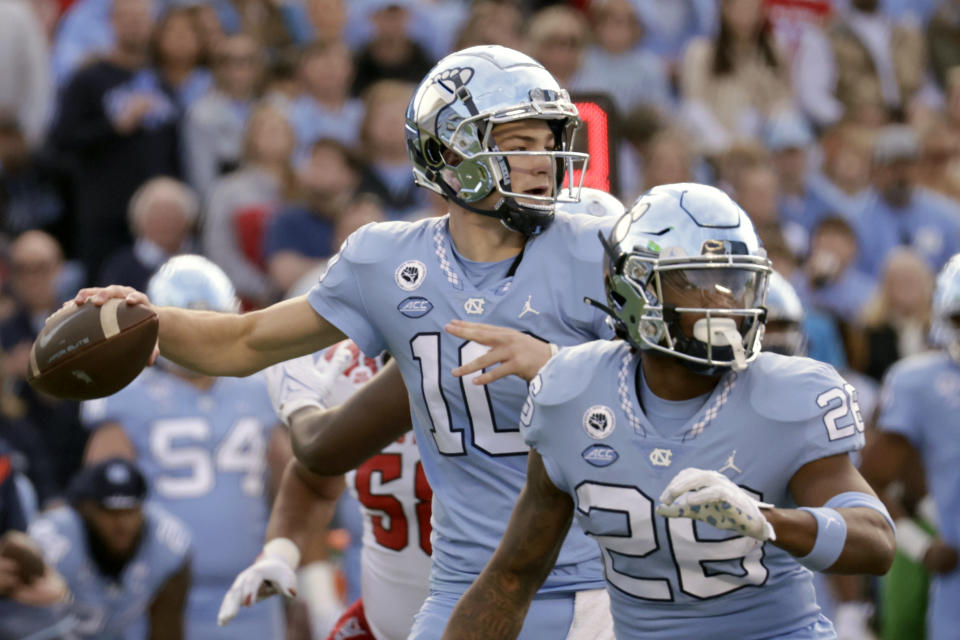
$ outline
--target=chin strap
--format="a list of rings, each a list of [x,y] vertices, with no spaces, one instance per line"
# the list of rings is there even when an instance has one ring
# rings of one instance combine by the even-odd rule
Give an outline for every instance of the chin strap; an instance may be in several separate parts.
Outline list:
[[[492,210],[482,209],[472,205],[457,197],[456,191],[442,179],[438,172],[433,171],[425,176],[441,188],[445,196],[459,206],[474,213],[499,219],[507,228],[529,237],[538,235],[547,229],[554,219],[554,208],[537,209],[530,207],[525,207],[515,202],[512,198],[502,197]]]

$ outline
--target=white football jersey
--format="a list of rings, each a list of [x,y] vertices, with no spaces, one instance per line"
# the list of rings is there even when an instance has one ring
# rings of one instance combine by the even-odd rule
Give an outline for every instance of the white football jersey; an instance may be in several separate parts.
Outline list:
[[[414,435],[411,430],[346,476],[348,488],[361,505],[364,518],[362,561],[362,594],[367,622],[377,638],[387,640],[402,640],[408,636],[415,615],[428,594],[431,546],[431,508],[432,492],[424,473]],[[373,358],[366,357],[352,342],[349,347],[354,353],[354,360],[334,384],[326,400],[332,406],[342,403],[369,380],[384,364],[383,355]],[[330,359],[338,344],[326,350],[320,357]]]

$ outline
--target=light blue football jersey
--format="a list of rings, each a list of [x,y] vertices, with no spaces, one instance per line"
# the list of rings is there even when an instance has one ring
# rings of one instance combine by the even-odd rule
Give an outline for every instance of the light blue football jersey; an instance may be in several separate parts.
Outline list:
[[[106,640],[140,640],[147,636],[148,610],[152,601],[170,578],[184,566],[191,554],[191,537],[184,524],[162,508],[147,501],[144,505],[144,534],[137,550],[116,581],[101,574],[89,553],[87,534],[79,514],[70,507],[60,507],[42,514],[30,525],[29,532],[42,549],[46,562],[60,571],[74,597],[67,613],[76,619],[71,631],[79,637]]]
[[[878,428],[905,436],[922,456],[928,485],[936,507],[940,536],[955,549],[960,549],[960,367],[944,352],[933,352],[905,358],[892,366],[885,378],[877,422]],[[960,625],[960,568],[944,575],[932,576],[930,615],[928,631],[932,640],[956,638]]]
[[[184,521],[193,535],[196,552],[193,563],[193,577],[187,612],[187,638],[193,640],[281,637],[283,626],[282,604],[275,598],[240,613],[236,627],[217,627],[216,618],[220,603],[237,574],[251,563],[262,547],[269,513],[266,491],[267,473],[266,452],[270,431],[278,424],[261,375],[244,378],[218,378],[210,389],[203,391],[159,367],[147,368],[132,384],[113,396],[82,404],[82,420],[92,429],[106,422],[120,423],[136,449],[138,463],[148,481],[151,499]]]
[[[531,384],[531,395],[524,409],[522,432],[528,444],[540,453],[552,482],[574,499],[576,520],[601,546],[617,638],[686,639],[700,637],[743,640],[797,634],[801,637],[835,637],[817,607],[811,572],[780,548],[685,518],[666,519],[654,513],[659,496],[678,472],[687,467],[717,470],[760,499],[786,508],[795,507],[787,486],[797,469],[813,460],[858,449],[863,445],[863,427],[853,390],[830,366],[808,359],[762,353],[743,373],[728,372],[689,422],[667,433],[649,422],[637,399],[639,356],[623,341],[594,342],[560,351]]]
[[[499,542],[524,481],[528,449],[519,432],[519,416],[527,391],[527,383],[513,375],[482,387],[471,383],[476,374],[459,379],[450,371],[486,352],[484,346],[452,336],[443,329],[452,318],[513,328],[563,346],[610,335],[602,313],[582,302],[585,296],[604,299],[598,230],[606,235],[614,220],[559,213],[548,230],[528,241],[514,276],[506,276],[487,289],[479,290],[466,278],[454,255],[446,216],[411,223],[397,222],[366,225],[348,239],[308,298],[317,312],[351,338],[366,354],[388,350],[396,360],[408,390],[415,433],[426,476],[434,492],[431,586],[442,591],[462,592],[475,580]],[[541,592],[565,592],[602,586],[597,546],[574,526]]]

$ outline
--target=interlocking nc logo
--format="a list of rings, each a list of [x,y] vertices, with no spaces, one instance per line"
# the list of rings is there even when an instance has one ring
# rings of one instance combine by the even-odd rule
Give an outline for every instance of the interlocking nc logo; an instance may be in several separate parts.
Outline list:
[[[473,315],[481,315],[484,311],[485,299],[481,298],[470,298],[465,302],[464,307],[466,313]]]
[[[655,448],[649,455],[650,462],[655,466],[668,467],[671,463],[672,451],[668,449]]]

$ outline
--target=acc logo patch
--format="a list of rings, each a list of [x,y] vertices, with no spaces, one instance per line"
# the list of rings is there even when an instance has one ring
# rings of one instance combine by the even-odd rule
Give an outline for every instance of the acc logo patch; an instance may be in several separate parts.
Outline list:
[[[595,405],[587,410],[584,414],[582,422],[584,429],[589,437],[596,439],[603,439],[607,437],[614,431],[615,425],[615,417],[611,409],[602,405]]]
[[[599,444],[589,446],[580,454],[586,462],[597,467],[605,467],[610,465],[617,461],[619,454],[610,446]]]
[[[419,318],[424,316],[432,310],[433,306],[431,302],[424,297],[416,296],[412,296],[406,298],[400,302],[397,308],[401,314],[409,318]]]
[[[395,280],[397,284],[402,290],[411,291],[418,289],[424,280],[426,273],[426,267],[424,263],[418,260],[409,260],[402,263],[395,272]]]

